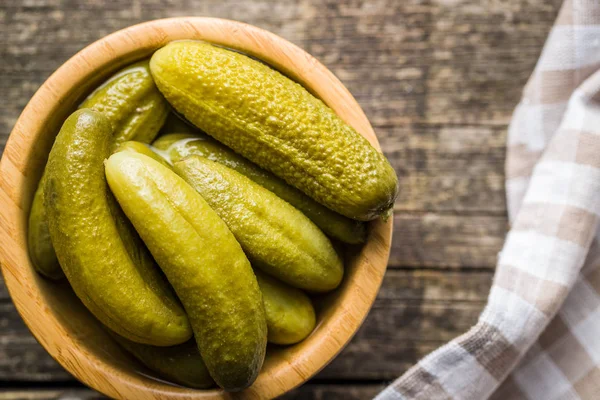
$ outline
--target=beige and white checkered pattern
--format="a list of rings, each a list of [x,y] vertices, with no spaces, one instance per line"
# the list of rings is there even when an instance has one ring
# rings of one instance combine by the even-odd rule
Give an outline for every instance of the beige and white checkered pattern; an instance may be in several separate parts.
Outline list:
[[[536,68],[524,91],[523,99],[516,108],[509,131],[506,169],[509,216],[512,226],[498,261],[496,273],[486,308],[472,329],[426,357],[377,396],[377,400],[424,399],[505,400],[509,399],[556,400],[600,399],[600,235],[599,231],[600,201],[600,0],[566,0],[553,27]]]

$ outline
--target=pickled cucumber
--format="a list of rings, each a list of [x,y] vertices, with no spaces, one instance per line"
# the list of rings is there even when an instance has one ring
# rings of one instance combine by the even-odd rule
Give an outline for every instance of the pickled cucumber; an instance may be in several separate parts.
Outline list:
[[[259,287],[249,262],[239,244],[227,226],[200,195],[171,170],[146,155],[130,152],[119,152],[112,155],[105,163],[107,180],[120,205],[135,227],[162,269],[184,306],[191,322],[201,355],[211,375],[218,385],[227,390],[234,391],[244,389],[254,381],[262,365],[266,349],[267,329],[262,297]]]
[[[316,321],[315,312],[313,306],[309,297],[300,290],[287,285],[255,269],[255,274],[263,296],[268,330],[268,341],[275,344],[286,345],[297,343],[304,339],[313,331]]]
[[[195,340],[190,340],[185,343],[179,345],[167,347],[160,347],[141,344],[133,342],[117,335],[113,333],[112,337],[126,350],[147,367],[161,376],[175,383],[185,386],[194,388],[205,389],[214,386],[214,381],[210,376],[205,364],[200,355]]]
[[[57,280],[63,278],[64,276],[52,244],[48,227],[46,212],[43,202],[44,192],[44,185],[40,183],[35,193],[30,212],[28,226],[28,244],[30,257],[36,271],[49,278]],[[45,181],[45,172],[40,181]]]
[[[343,274],[342,262],[328,238],[301,212],[266,189],[234,170],[220,164],[199,156],[190,156],[174,164],[173,170],[182,177],[197,191],[225,222],[254,266],[279,279],[295,287],[316,292],[325,292],[335,289],[341,281]]]
[[[150,63],[150,69],[158,88],[174,108],[197,127],[251,161],[268,170],[330,209],[353,219],[370,220],[380,215],[386,217],[390,215],[398,189],[397,176],[386,158],[355,130],[341,120],[331,109],[301,86],[264,64],[239,53],[197,41],[178,41],[170,43],[153,54]]]
[[[213,139],[205,135],[187,134],[169,134],[159,137],[152,145],[158,149],[163,150],[172,163],[176,162],[189,155],[199,155],[227,166],[235,170],[269,190],[301,211],[329,236],[344,242],[352,244],[358,244],[364,242],[366,234],[365,224],[348,218],[334,212],[323,206],[277,177],[249,161]]]
[[[136,342],[160,346],[180,344],[188,340],[192,334],[190,325],[184,311],[129,223],[120,210],[109,191],[104,174],[103,160],[108,157],[112,138],[111,123],[100,113],[86,109],[75,111],[64,123],[51,150],[46,170],[44,196],[50,235],[60,264],[69,282],[77,295],[90,311],[103,323],[117,333]]]
[[[145,60],[127,67],[114,75],[96,90],[81,104],[80,108],[91,108],[102,113],[111,122],[114,131],[111,145],[113,149],[125,141],[134,139],[140,142],[150,143],[156,136],[164,122],[169,112],[169,106],[156,87],[149,71],[149,61]],[[43,188],[45,184],[45,172],[39,182],[33,201],[29,217],[28,240],[29,252],[33,264],[37,271],[52,279],[58,279],[63,275],[56,259],[54,249],[47,231],[46,213],[43,203]]]
[[[150,73],[148,60],[144,60],[127,67],[114,75],[97,89],[81,104],[79,108],[89,108],[102,113],[110,120],[113,126],[114,134],[113,142],[115,147],[121,143],[130,140],[135,140],[140,142],[149,143],[155,138],[166,119],[169,112],[168,104],[156,87]]]
[[[143,154],[150,157],[159,162],[165,166],[170,167],[169,162],[164,158],[153,150],[150,146],[140,142],[134,141],[127,141],[120,144],[114,152],[127,151],[131,151],[137,153]]]

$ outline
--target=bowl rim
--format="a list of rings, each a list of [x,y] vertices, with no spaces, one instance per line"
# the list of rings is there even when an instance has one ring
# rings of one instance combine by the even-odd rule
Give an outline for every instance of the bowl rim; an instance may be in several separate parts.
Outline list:
[[[36,153],[35,142],[45,134],[44,126],[64,98],[71,95],[75,87],[99,72],[120,67],[146,55],[170,41],[185,39],[203,40],[239,50],[258,58],[295,79],[317,95],[341,117],[381,151],[373,129],[363,111],[349,91],[326,67],[299,47],[268,31],[242,22],[208,17],[177,17],[149,21],[122,29],[102,38],[87,46],[61,65],[39,88],[20,115],[8,139],[0,164],[0,262],[6,287],[20,315],[36,339],[54,359],[83,383],[113,398],[138,398],[142,395],[156,399],[179,398],[230,398],[230,394],[217,390],[203,391],[149,383],[147,378],[124,373],[99,360],[76,343],[44,303],[30,263],[27,248],[26,226],[33,189],[27,185],[27,180],[41,173],[29,170],[26,161]],[[302,346],[290,348],[287,355],[273,361],[279,366],[261,372],[255,384],[239,394],[235,398],[274,398],[302,384],[333,360],[355,334],[369,312],[382,282],[390,252],[393,221],[393,216],[386,221],[371,221],[367,242],[356,258],[344,282],[334,311],[330,311],[321,324],[324,328],[304,341]]]

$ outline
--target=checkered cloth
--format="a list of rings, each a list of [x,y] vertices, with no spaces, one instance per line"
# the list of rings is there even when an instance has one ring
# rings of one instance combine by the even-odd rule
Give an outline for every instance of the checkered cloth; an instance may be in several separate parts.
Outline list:
[[[600,399],[600,235],[598,230],[600,210],[600,0],[566,0],[553,27],[539,61],[524,91],[523,98],[516,109],[509,130],[506,170],[509,217],[512,225],[499,259],[487,306],[471,330],[427,356],[377,396],[377,400],[420,399],[426,400],[449,399],[497,400],[516,399],[546,400],[563,399]]]

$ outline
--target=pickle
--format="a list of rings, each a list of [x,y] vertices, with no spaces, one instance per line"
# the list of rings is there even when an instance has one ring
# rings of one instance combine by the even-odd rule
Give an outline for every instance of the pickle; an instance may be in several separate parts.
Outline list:
[[[213,139],[204,135],[180,134],[169,134],[159,137],[152,146],[163,151],[172,164],[190,155],[198,155],[227,166],[233,169],[269,190],[301,211],[319,227],[326,234],[345,243],[358,244],[364,242],[366,234],[365,223],[345,217],[325,207],[295,188],[289,185],[269,172],[259,167]]]
[[[147,156],[152,158],[160,163],[165,166],[170,167],[170,165],[168,161],[156,152],[152,150],[150,146],[140,142],[134,141],[127,141],[119,145],[115,151],[115,152],[126,151],[131,151],[137,153],[143,154]]]
[[[295,287],[315,292],[325,292],[335,289],[341,282],[343,275],[343,265],[330,240],[301,212],[269,191],[234,170],[223,165],[198,156],[190,156],[174,164],[173,170],[181,176],[197,191],[225,222],[254,266],[275,277]]]
[[[384,156],[362,136],[338,117],[331,109],[301,86],[263,63],[239,53],[198,41],[177,41],[168,44],[154,53],[150,62],[150,69],[158,88],[175,110],[200,129],[251,161],[268,170],[330,209],[353,219],[371,220],[379,216],[389,218],[398,190],[398,181],[394,170]]]
[[[127,67],[114,75],[96,90],[81,104],[80,108],[91,108],[102,113],[111,123],[113,128],[112,149],[126,141],[135,139],[140,142],[150,143],[156,136],[164,122],[169,112],[169,106],[156,87],[150,74],[148,60],[144,60]],[[46,212],[42,201],[46,175],[44,171],[33,200],[29,218],[28,239],[29,252],[34,266],[38,272],[52,279],[58,279],[63,275],[55,255],[53,245],[47,231]]]
[[[105,179],[103,162],[109,155],[112,131],[110,122],[100,113],[86,109],[75,111],[64,123],[51,150],[46,171],[44,197],[50,235],[60,264],[75,293],[89,310],[105,325],[120,335],[136,342],[160,346],[167,346],[183,343],[191,337],[192,331],[186,314],[129,222],[121,212],[110,192]]]
[[[131,152],[117,152],[106,161],[105,169],[108,182],[120,205],[139,233],[181,300],[189,317],[201,355],[212,377],[220,387],[230,391],[242,390],[251,384],[256,378],[264,360],[267,340],[267,328],[261,292],[249,262],[236,239],[223,221],[199,194],[171,170],[153,159],[142,154]]]
[[[33,265],[37,272],[51,279],[57,280],[63,278],[64,276],[52,244],[48,227],[46,212],[43,202],[44,192],[44,185],[38,185],[32,204],[28,224],[28,244],[30,257]],[[45,172],[40,181],[45,181]]]
[[[315,311],[309,297],[300,290],[287,285],[255,269],[255,274],[263,296],[268,330],[268,341],[275,344],[286,345],[297,343],[304,339],[313,331],[316,321]]]
[[[127,67],[114,75],[97,89],[81,104],[79,108],[89,108],[102,113],[111,121],[114,132],[113,142],[115,147],[128,140],[135,140],[140,142],[149,143],[155,138],[166,119],[169,112],[168,104],[156,87],[150,73],[148,60],[144,60]]]
[[[179,345],[167,347],[160,347],[141,344],[133,342],[117,335],[113,333],[112,337],[126,350],[149,369],[157,373],[161,376],[173,382],[184,386],[201,389],[205,389],[214,386],[214,381],[210,376],[204,362],[201,357],[194,339]]]

